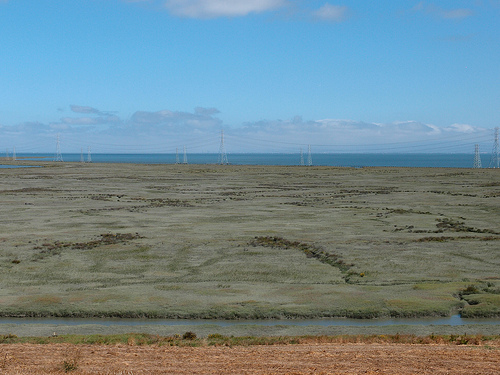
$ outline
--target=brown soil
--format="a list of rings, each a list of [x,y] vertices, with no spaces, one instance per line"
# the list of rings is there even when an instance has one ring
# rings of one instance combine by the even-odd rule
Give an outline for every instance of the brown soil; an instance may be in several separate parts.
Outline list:
[[[119,345],[115,346],[55,344],[42,345],[26,344],[2,344],[0,348],[0,374],[48,374],[68,372],[74,374],[257,374],[454,374],[500,374],[500,346],[415,345],[401,344],[311,344],[266,346],[204,347],[134,346]]]

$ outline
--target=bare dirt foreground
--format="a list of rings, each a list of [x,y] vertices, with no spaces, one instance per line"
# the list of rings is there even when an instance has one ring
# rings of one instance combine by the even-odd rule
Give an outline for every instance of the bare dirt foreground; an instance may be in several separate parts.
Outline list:
[[[430,345],[382,344],[353,344],[313,344],[260,346],[212,347],[126,346],[52,344],[48,345],[18,344],[0,346],[0,374],[48,374],[68,372],[74,374],[225,374],[417,374],[500,374],[500,347],[481,346]]]

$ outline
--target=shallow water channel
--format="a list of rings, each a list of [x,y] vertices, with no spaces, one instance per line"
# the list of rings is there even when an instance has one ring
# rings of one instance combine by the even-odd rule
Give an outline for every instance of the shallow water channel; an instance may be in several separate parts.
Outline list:
[[[0,165],[0,169],[10,169],[23,168],[27,168],[38,167],[40,166],[36,166],[22,165],[24,166],[18,165]]]
[[[220,320],[168,319],[134,319],[112,318],[0,318],[0,324],[21,324],[74,325],[87,325],[92,324],[107,326],[120,325],[131,326],[154,325],[172,326],[185,325],[202,325],[209,324],[224,327],[243,325],[274,326],[352,326],[360,327],[371,326],[412,325],[420,325],[424,326],[435,325],[442,326],[446,325],[453,326],[458,326],[475,324],[500,325],[500,318],[482,319],[466,319],[462,318],[458,315],[454,315],[450,317],[430,318],[418,318],[410,319],[406,318],[370,319],[356,319],[338,318],[314,319],[304,320],[300,319],[288,320]]]

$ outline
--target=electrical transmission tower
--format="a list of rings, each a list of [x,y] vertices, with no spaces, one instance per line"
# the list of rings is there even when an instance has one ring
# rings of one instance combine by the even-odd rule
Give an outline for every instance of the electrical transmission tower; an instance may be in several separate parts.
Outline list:
[[[312,162],[311,145],[308,145],[308,155],[307,164],[308,166],[312,166],[313,162]]]
[[[222,129],[221,134],[221,141],[219,153],[218,164],[225,165],[225,164],[229,164],[227,156],[224,145],[224,134]]]
[[[91,163],[92,162],[91,155],[91,148],[92,147],[88,146],[88,152],[87,159],[87,163]]]
[[[482,168],[480,155],[479,150],[479,146],[477,143],[475,146],[475,154],[473,168]]]
[[[184,153],[183,160],[183,164],[188,164],[187,159],[186,147],[184,145],[184,150],[183,148]]]
[[[13,151],[13,153],[12,160],[15,161],[17,160],[16,155],[16,151],[14,146]]]
[[[62,162],[63,160],[62,155],[60,149],[60,138],[58,133],[57,137],[56,146],[56,155],[54,161],[58,161]]]
[[[495,127],[495,137],[494,144],[490,161],[489,168],[498,168],[500,167],[500,163],[499,154],[500,153],[499,146],[499,127]]]
[[[80,162],[83,163],[84,163],[83,150],[83,148],[81,148]]]
[[[304,166],[305,165],[304,161],[304,157],[302,148],[300,148],[300,166]]]
[[[178,148],[176,148],[176,160],[175,164],[179,164],[180,162],[179,157]]]

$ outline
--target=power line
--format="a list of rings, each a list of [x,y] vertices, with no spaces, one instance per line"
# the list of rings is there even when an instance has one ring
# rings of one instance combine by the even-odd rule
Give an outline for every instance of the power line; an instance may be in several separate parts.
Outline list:
[[[500,164],[499,155],[500,150],[499,149],[499,127],[495,127],[494,143],[489,168],[499,168]]]
[[[446,152],[452,152],[458,149],[463,150],[479,143],[483,148],[486,139],[491,139],[491,128],[484,131],[472,133],[448,134],[445,130],[441,134],[429,135],[431,139],[369,144],[364,143],[352,144],[331,144],[307,142],[313,148],[327,152],[355,152],[359,149],[360,153],[396,152],[408,153],[419,152],[426,153],[433,152],[437,153]],[[279,134],[273,134],[264,138],[259,138],[243,135],[225,134],[221,133],[220,139],[212,132],[187,139],[183,144],[193,152],[198,152],[192,150],[199,150],[203,152],[216,152],[216,146],[219,142],[219,163],[221,155],[225,163],[224,153],[227,159],[226,146],[226,140],[230,140],[232,148],[240,149],[244,152],[257,152],[266,150],[261,152],[279,152],[294,153],[298,146],[303,145],[304,141],[290,142],[279,138]],[[179,143],[184,137],[178,137],[174,139],[170,139],[168,143],[158,143],[163,136],[159,135],[152,143],[146,142],[151,138],[130,140],[138,143],[112,143],[94,142],[98,148],[107,148],[105,152],[142,153],[146,144],[149,153],[166,153],[174,147],[174,142]],[[499,169],[500,163],[498,140],[498,129],[495,140],[490,167]],[[40,144],[29,142],[21,146],[22,152],[33,152],[40,148]],[[65,148],[70,147],[74,148],[81,140],[65,134]],[[55,147],[59,149],[54,160],[63,161],[60,153],[60,137],[58,133],[58,142]],[[314,137],[314,133],[308,134],[304,133],[304,137]]]
[[[62,162],[63,160],[60,148],[60,139],[59,134],[57,134],[56,149],[56,155],[54,161],[58,162]]]
[[[224,165],[225,164],[229,164],[227,156],[224,145],[224,133],[222,129],[221,134],[221,142],[219,152],[219,157],[218,164]]]
[[[475,155],[474,159],[473,168],[482,168],[480,155],[479,150],[479,146],[477,143],[475,146]]]
[[[434,145],[437,147],[441,147],[441,145],[451,143],[455,146],[460,146],[464,144],[459,141],[469,141],[472,139],[471,134],[465,133],[454,135],[441,139],[421,139],[403,142],[393,142],[369,144],[335,144],[311,143],[312,146],[317,147],[336,147],[343,148],[347,147],[351,148],[368,146],[372,147],[376,147],[375,150],[390,150],[416,148],[424,146],[428,147]],[[278,141],[271,137],[267,137],[267,139],[262,139],[250,137],[246,135],[244,136],[239,136],[231,135],[230,138],[242,139],[245,144],[250,143],[247,141],[254,141],[256,145],[271,144],[277,144],[295,146],[302,144],[297,142]],[[475,133],[474,139],[485,139],[490,135],[489,131]]]

